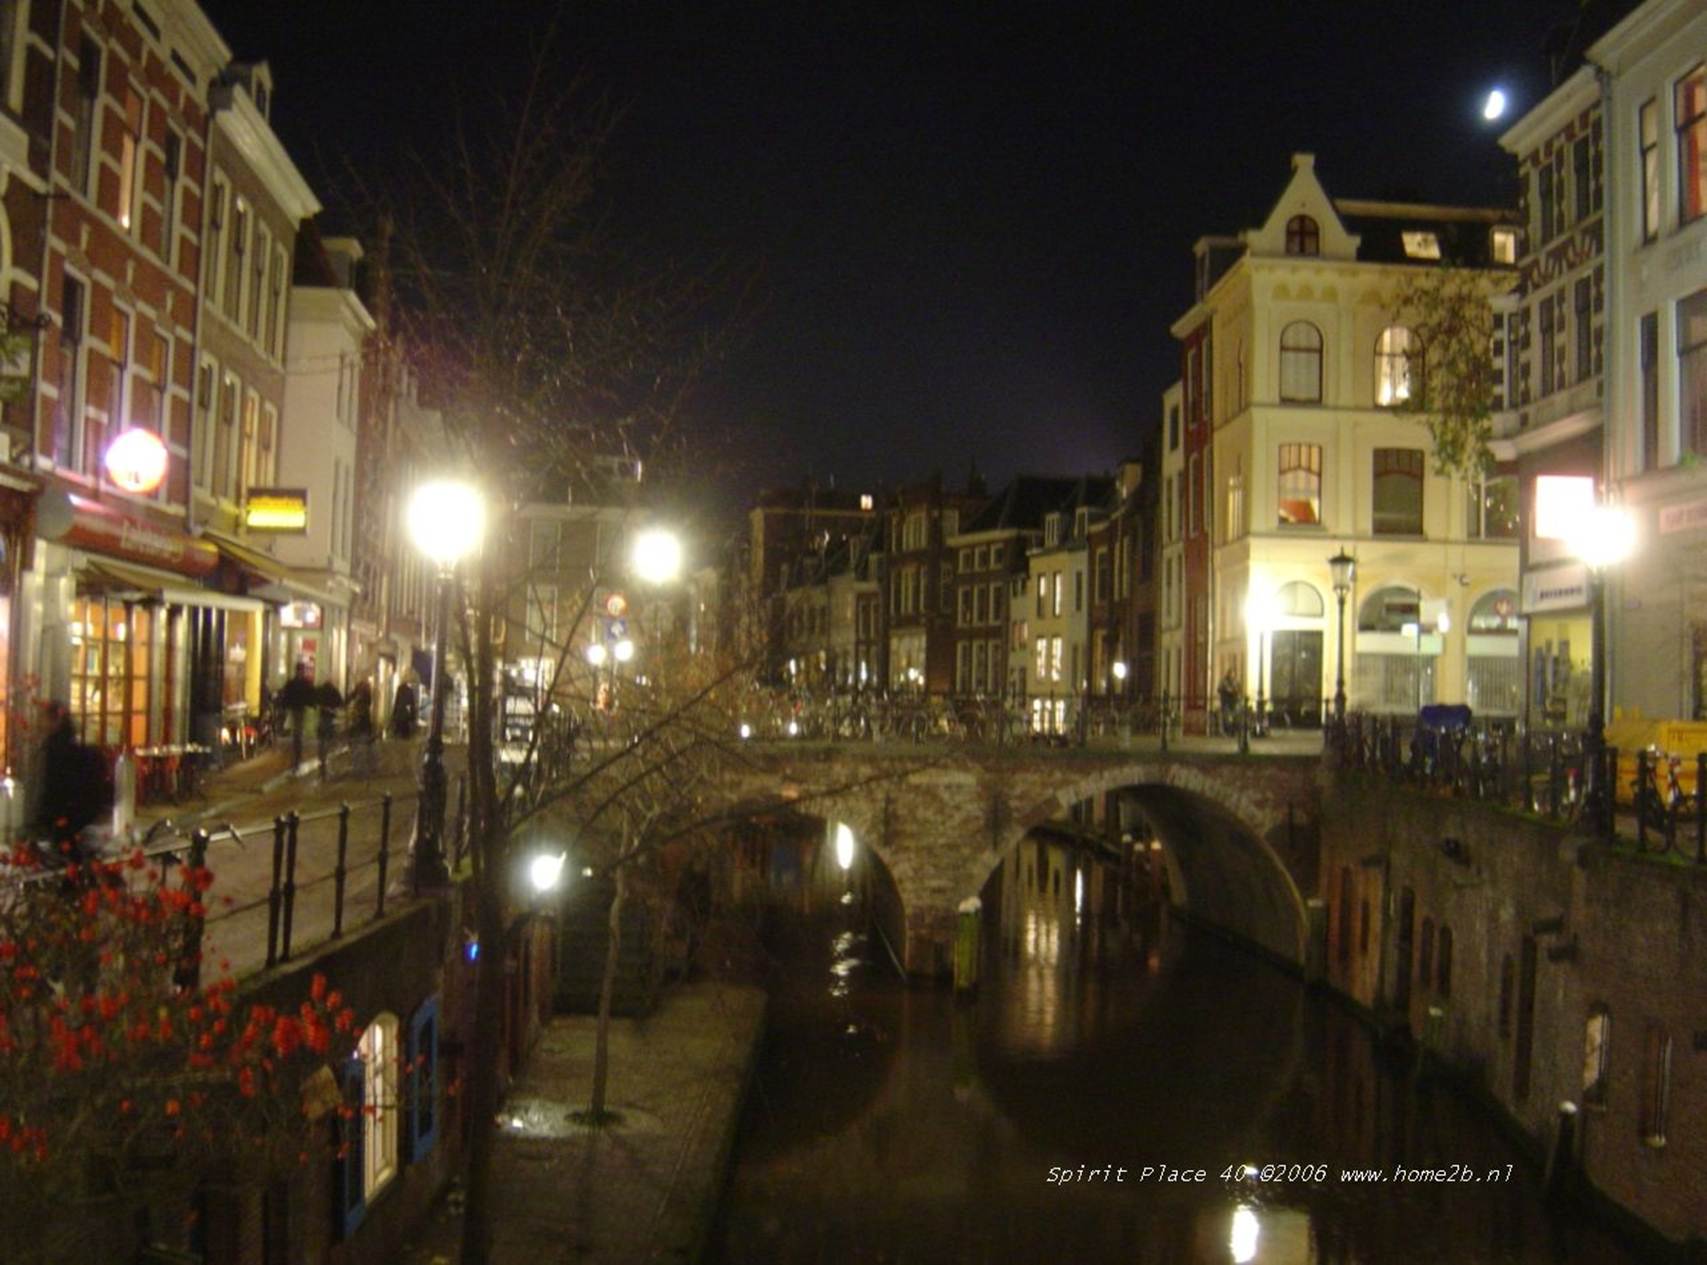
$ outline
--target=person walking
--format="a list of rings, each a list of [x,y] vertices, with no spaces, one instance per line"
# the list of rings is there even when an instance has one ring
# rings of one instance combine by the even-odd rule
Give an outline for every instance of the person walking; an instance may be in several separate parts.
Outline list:
[[[412,670],[405,674],[396,691],[391,718],[392,736],[405,741],[414,737],[418,716],[418,697]]]
[[[111,781],[100,750],[78,742],[68,706],[56,700],[43,705],[44,732],[40,748],[40,790],[32,823],[34,838],[51,849],[55,858],[63,857],[74,862],[84,859],[83,832],[111,807]]]
[[[292,735],[292,751],[291,768],[294,773],[302,766],[307,709],[316,703],[316,693],[308,664],[304,661],[298,663],[292,677],[280,690],[277,697],[279,706],[289,715]]]
[[[319,778],[323,783],[328,775],[329,750],[336,733],[337,713],[342,708],[344,700],[336,685],[327,680],[314,688],[314,700],[318,710],[316,727],[318,769]]]
[[[373,718],[373,694],[371,682],[365,677],[356,684],[349,698],[349,718],[346,731],[351,745],[353,771],[364,779],[373,777],[377,771],[376,735]]]
[[[1236,717],[1236,707],[1239,701],[1240,690],[1233,671],[1229,666],[1218,686],[1218,693],[1220,709],[1220,724],[1223,735],[1230,735],[1235,731]]]

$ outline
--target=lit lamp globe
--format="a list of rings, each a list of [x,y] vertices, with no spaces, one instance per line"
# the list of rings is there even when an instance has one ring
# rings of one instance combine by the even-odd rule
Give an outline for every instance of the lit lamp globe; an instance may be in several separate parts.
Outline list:
[[[449,570],[478,547],[483,535],[485,520],[484,503],[478,490],[471,485],[455,480],[436,480],[420,485],[411,496],[406,511],[407,530],[416,548],[443,570]]]
[[[1115,660],[1111,666],[1112,676],[1118,681],[1123,681],[1127,678],[1128,672],[1127,664],[1122,660]]]
[[[1596,505],[1581,517],[1567,542],[1573,553],[1591,569],[1599,571],[1624,561],[1634,550],[1636,539],[1635,519],[1619,505]]]
[[[671,583],[680,578],[683,562],[683,548],[681,540],[675,532],[662,528],[652,528],[640,532],[635,538],[631,554],[631,566],[635,575],[645,583],[659,585]]]
[[[139,495],[148,495],[157,490],[165,478],[168,466],[168,453],[161,439],[151,431],[134,427],[121,433],[108,448],[104,460],[106,471],[113,484],[124,491]]]

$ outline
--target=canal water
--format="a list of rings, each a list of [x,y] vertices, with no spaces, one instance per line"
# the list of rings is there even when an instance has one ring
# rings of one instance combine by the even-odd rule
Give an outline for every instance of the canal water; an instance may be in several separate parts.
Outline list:
[[[985,889],[983,978],[974,1000],[903,985],[861,896],[783,918],[771,940],[775,961],[770,1029],[738,1140],[733,1174],[709,1259],[735,1265],[756,1263],[1153,1262],[1163,1265],[1386,1265],[1390,1262],[1632,1263],[1642,1258],[1595,1229],[1548,1212],[1539,1179],[1486,1120],[1448,1089],[1380,1057],[1362,1026],[1345,1011],[1245,953],[1166,920],[1127,864],[1120,875],[1070,844],[1028,842]],[[1378,1170],[1380,1180],[1357,1180],[1350,1170]]]

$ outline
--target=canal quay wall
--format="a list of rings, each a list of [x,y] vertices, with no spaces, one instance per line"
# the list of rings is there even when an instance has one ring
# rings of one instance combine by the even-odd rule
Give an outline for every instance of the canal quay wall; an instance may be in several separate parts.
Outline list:
[[[1707,868],[1610,848],[1579,833],[1480,803],[1450,800],[1346,774],[1332,774],[1323,785],[1320,901],[1325,907],[1325,944],[1317,946],[1326,983],[1386,1024],[1407,1027],[1429,1054],[1456,1071],[1515,1125],[1538,1156],[1572,1155],[1591,1187],[1619,1210],[1673,1242],[1702,1249],[1707,1229],[1707,1010]]]

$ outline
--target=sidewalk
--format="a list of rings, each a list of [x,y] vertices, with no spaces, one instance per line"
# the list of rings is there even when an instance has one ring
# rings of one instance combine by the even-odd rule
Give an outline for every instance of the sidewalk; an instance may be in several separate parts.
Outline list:
[[[500,1131],[494,1156],[493,1265],[554,1265],[565,1262],[619,1265],[697,1261],[712,1225],[749,1076],[762,1036],[766,998],[760,989],[712,980],[672,987],[648,1019],[611,1021],[609,1101],[622,1121],[597,1132],[574,1123],[568,1115],[586,1107],[590,1090],[596,1020],[590,1016],[555,1016],[549,1021],[500,1111]],[[399,1265],[452,1265],[457,1260],[462,1228],[460,1209],[442,1200]]]
[[[265,966],[270,922],[268,895],[273,883],[273,818],[294,811],[305,818],[298,832],[296,888],[291,905],[293,954],[323,943],[333,930],[339,805],[352,805],[346,846],[345,929],[354,931],[377,911],[383,795],[392,795],[385,880],[387,904],[403,894],[409,873],[407,855],[415,814],[420,742],[384,742],[377,747],[377,773],[371,778],[350,777],[348,752],[334,752],[331,776],[323,783],[311,761],[292,773],[285,750],[269,751],[207,777],[199,797],[184,805],[153,805],[137,811],[138,832],[167,817],[182,834],[200,825],[212,835],[206,862],[215,879],[206,899],[209,911],[204,937],[204,957],[217,971],[241,978]],[[445,757],[451,781],[447,817],[456,812],[456,778],[463,764],[463,751],[450,748]]]

